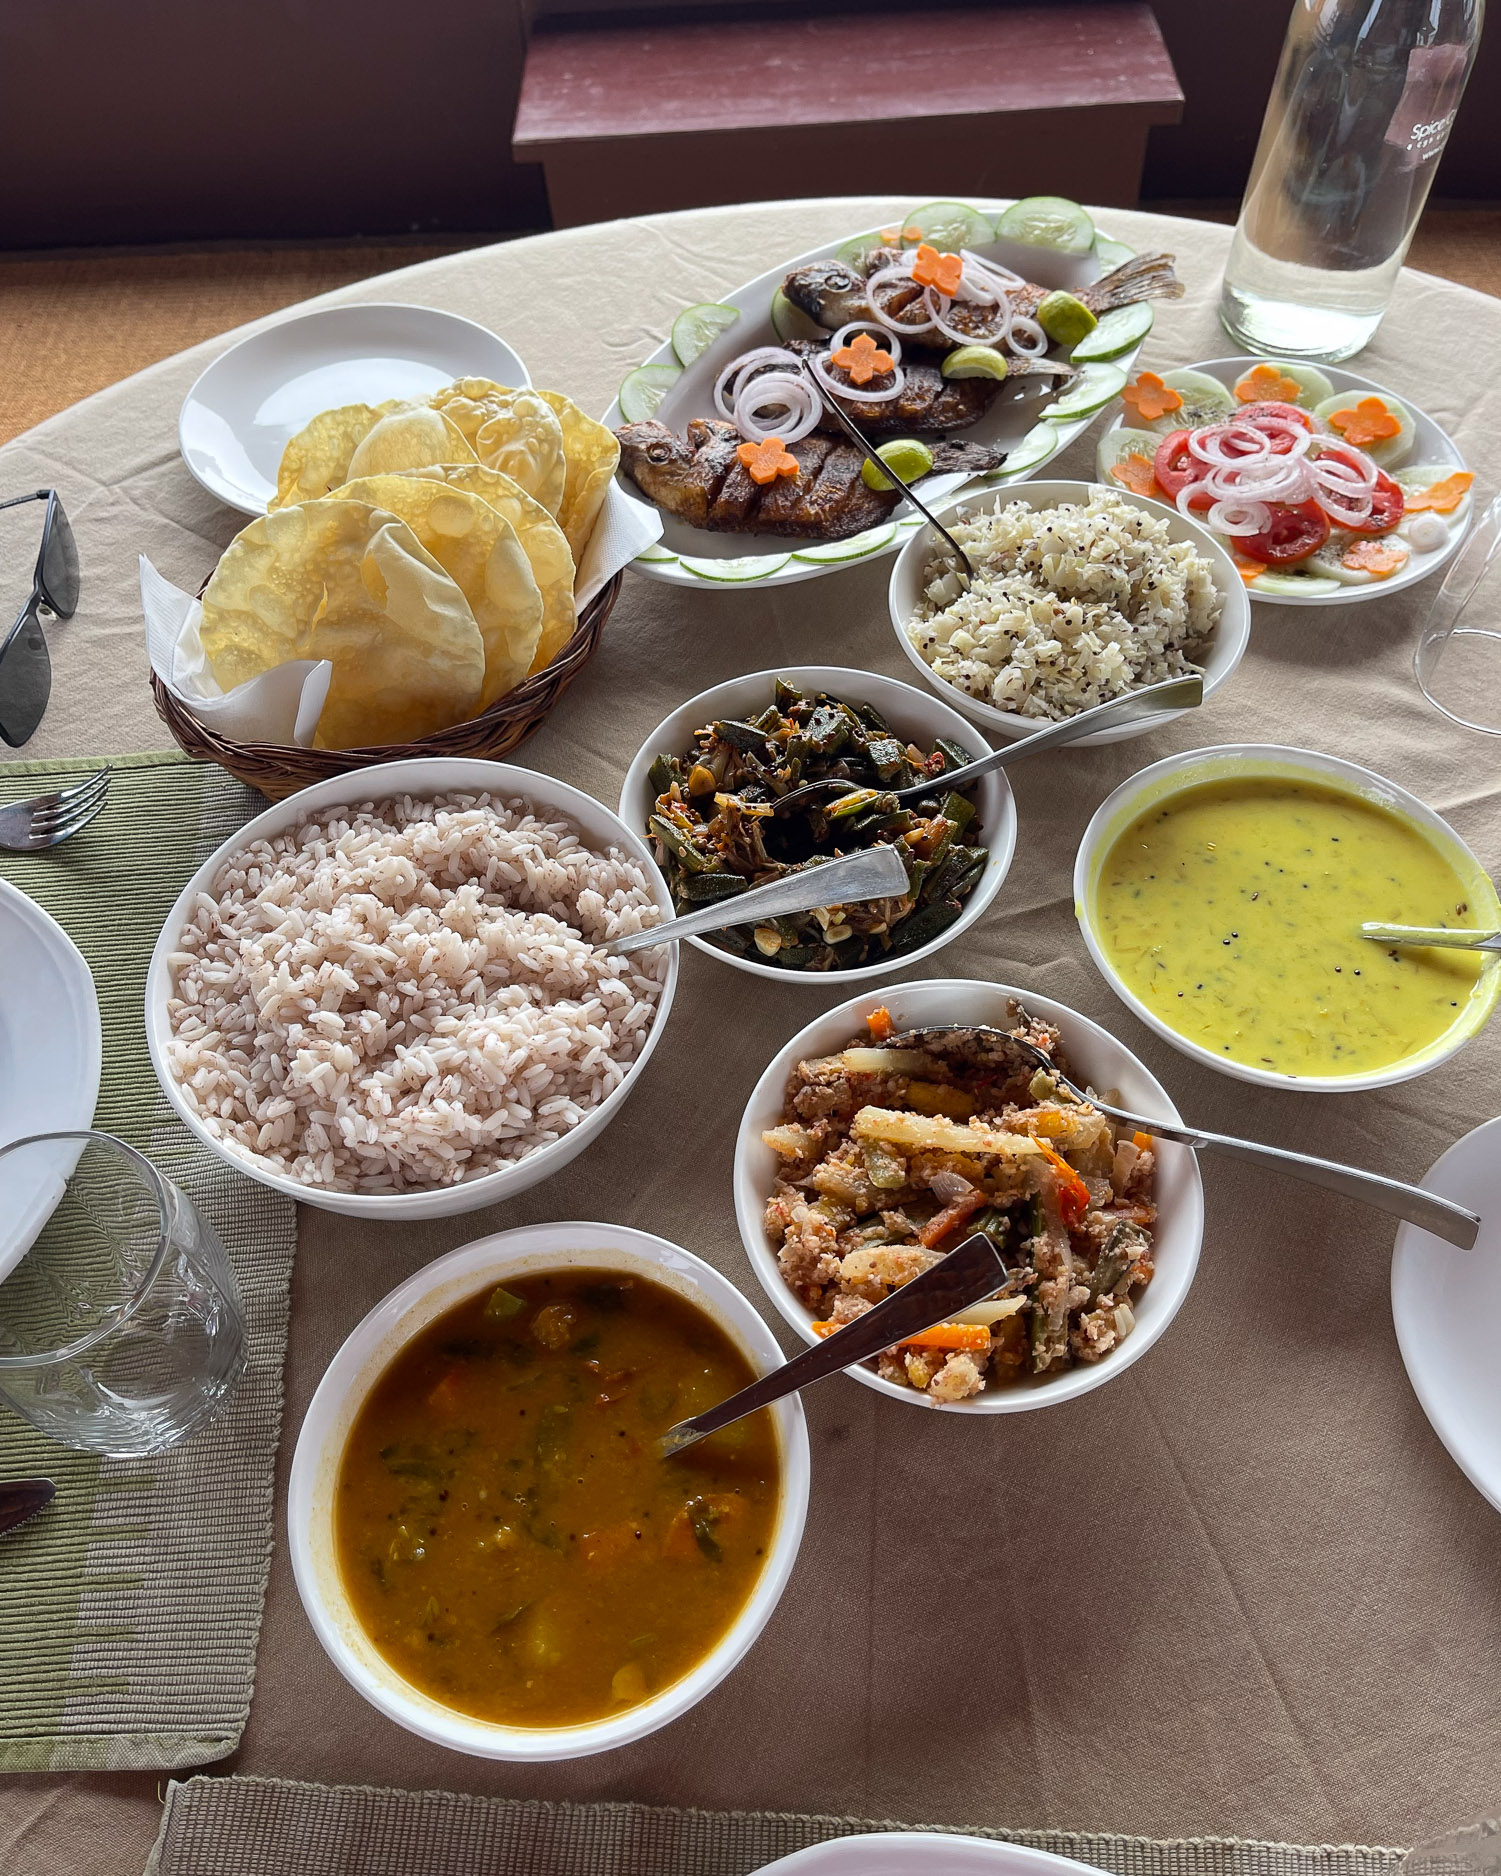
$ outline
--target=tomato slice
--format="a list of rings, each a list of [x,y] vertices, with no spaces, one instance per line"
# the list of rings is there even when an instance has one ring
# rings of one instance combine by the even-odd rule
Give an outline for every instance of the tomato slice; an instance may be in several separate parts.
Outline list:
[[[1181,490],[1208,474],[1208,466],[1188,450],[1189,429],[1184,428],[1169,433],[1158,446],[1153,459],[1154,476],[1170,502],[1175,502]],[[1190,498],[1190,507],[1206,509],[1213,505],[1213,497],[1205,491]]]
[[[1238,413],[1234,421],[1243,422],[1253,421],[1257,416],[1271,416],[1290,421],[1311,433],[1315,428],[1315,421],[1309,412],[1295,405],[1277,401],[1265,401],[1248,406]],[[1285,430],[1270,432],[1269,440],[1273,454],[1286,454],[1293,448],[1293,439]]]
[[[1236,537],[1235,545],[1239,554],[1255,560],[1276,564],[1283,564],[1305,558],[1324,544],[1330,533],[1330,520],[1316,501],[1310,500],[1299,504],[1269,503],[1270,518],[1267,528],[1254,535]]]
[[[1374,535],[1389,532],[1402,520],[1405,510],[1405,498],[1399,485],[1387,474],[1378,468],[1370,516],[1363,522],[1341,520],[1338,526],[1351,532]],[[1320,448],[1319,455],[1343,459],[1353,467],[1358,467],[1350,447],[1329,443]]]

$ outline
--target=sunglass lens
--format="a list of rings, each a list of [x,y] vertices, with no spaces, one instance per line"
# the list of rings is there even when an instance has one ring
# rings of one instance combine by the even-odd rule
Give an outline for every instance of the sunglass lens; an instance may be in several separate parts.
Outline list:
[[[9,746],[20,747],[30,739],[44,714],[50,692],[51,674],[50,660],[43,630],[34,610],[27,613],[0,653],[0,735]]]
[[[76,545],[72,530],[60,501],[55,496],[49,501],[40,568],[42,586],[49,606],[63,618],[71,617],[76,609],[79,595],[79,572]]]

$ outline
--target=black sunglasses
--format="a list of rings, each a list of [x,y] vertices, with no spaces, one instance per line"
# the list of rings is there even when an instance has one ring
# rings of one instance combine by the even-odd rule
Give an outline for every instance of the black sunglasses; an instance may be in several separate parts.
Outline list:
[[[31,592],[13,626],[0,637],[0,738],[13,747],[25,745],[40,723],[50,694],[51,666],[40,615],[71,618],[76,609],[79,593],[78,560],[74,536],[56,491],[44,489],[0,502],[0,510],[37,500],[47,503]]]

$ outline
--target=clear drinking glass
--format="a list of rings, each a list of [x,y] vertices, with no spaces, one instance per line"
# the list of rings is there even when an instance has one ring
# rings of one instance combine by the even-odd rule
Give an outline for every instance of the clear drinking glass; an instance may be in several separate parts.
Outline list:
[[[1333,361],[1350,357],[1368,343],[1381,321],[1426,199],[1471,67],[1483,20],[1484,0],[1296,0],[1223,280],[1221,318],[1229,333],[1248,350],[1279,356]]]
[[[119,1457],[138,1457],[168,1448],[207,1424],[227,1404],[245,1364],[244,1321],[235,1278],[222,1244],[185,1195],[136,1150],[104,1133],[80,1131],[27,1138],[0,1149],[0,1397],[36,1427],[67,1447]]]
[[[1424,621],[1414,660],[1415,676],[1426,698],[1440,712],[1463,727],[1501,736],[1501,569],[1490,571],[1501,551],[1501,496],[1496,497],[1476,522],[1450,568]]]

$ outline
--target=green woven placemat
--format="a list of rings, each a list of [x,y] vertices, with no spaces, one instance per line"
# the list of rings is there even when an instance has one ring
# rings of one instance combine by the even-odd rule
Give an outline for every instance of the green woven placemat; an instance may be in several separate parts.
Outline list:
[[[398,1876],[745,1876],[810,1845],[848,1834],[943,1827],[766,1811],[721,1813],[620,1803],[571,1804],[315,1784],[251,1777],[201,1777],[169,1784],[163,1824],[145,1876]],[[1355,1846],[1309,1846],[1210,1838],[1161,1841],[1120,1835],[986,1829],[958,1834],[1032,1846],[1124,1876],[1394,1876],[1404,1853],[1399,1849]]]
[[[248,1711],[270,1554],[273,1474],[281,1414],[289,1281],[296,1240],[295,1206],[204,1152],[168,1108],[149,1062],[142,1013],[146,968],[158,932],[183,883],[212,850],[266,804],[216,767],[165,755],[117,759],[106,810],[80,835],[43,855],[0,854],[0,873],[59,921],[91,966],[102,1014],[103,1068],[95,1125],[136,1145],[188,1193],[218,1231],[234,1263],[247,1315],[249,1361],[234,1401],[221,1421],[182,1447],[148,1461],[113,1461],[65,1451],[0,1406],[0,1477],[51,1475],[60,1489],[49,1510],[0,1543],[0,1771],[186,1767],[220,1758],[237,1745]],[[0,803],[66,783],[98,766],[18,763],[0,766]]]

